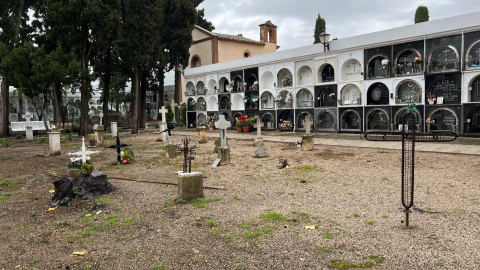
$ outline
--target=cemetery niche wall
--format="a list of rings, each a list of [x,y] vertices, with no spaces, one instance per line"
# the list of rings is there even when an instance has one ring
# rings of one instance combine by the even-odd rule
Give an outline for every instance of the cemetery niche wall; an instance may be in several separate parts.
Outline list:
[[[338,130],[337,125],[337,111],[334,107],[329,109],[315,109],[314,112],[315,116],[314,120],[314,124],[315,130],[323,132],[329,132],[336,131]]]

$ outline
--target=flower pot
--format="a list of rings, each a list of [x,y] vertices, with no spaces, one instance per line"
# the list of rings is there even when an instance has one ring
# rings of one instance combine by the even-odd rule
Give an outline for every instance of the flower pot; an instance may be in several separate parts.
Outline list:
[[[89,142],[90,146],[96,146],[96,140],[92,140],[90,141]]]
[[[249,127],[247,126],[248,127],[243,127],[243,131],[244,133],[248,133],[249,131]]]
[[[80,176],[80,172],[79,169],[69,169],[69,177],[72,178],[77,178]]]
[[[237,132],[240,133],[243,131],[243,127],[237,127]]]

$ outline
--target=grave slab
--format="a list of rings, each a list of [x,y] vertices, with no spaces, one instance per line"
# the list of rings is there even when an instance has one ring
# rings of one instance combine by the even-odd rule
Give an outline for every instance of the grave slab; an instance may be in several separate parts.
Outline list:
[[[201,172],[197,172],[187,173],[180,172],[178,175],[178,187],[177,185],[178,198],[182,200],[186,200],[203,196],[203,176]]]
[[[49,132],[49,141],[50,153],[53,155],[61,155],[61,151],[60,134],[62,133],[58,132]]]
[[[301,150],[304,151],[310,151],[314,149],[314,144],[313,135],[302,135],[302,143]]]
[[[112,137],[116,137],[118,132],[117,122],[111,122],[111,135]]]
[[[102,125],[98,125],[96,130],[95,131],[97,135],[97,146],[104,146],[104,126]]]

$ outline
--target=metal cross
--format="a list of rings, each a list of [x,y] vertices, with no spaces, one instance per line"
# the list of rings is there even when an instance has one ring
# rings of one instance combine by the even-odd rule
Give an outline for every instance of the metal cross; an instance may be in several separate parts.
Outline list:
[[[87,155],[96,154],[94,153],[99,153],[99,151],[93,151],[87,150],[85,144],[85,140],[83,136],[82,139],[82,143],[81,150],[77,152],[73,153],[68,153],[68,155],[72,155],[81,156],[82,160],[82,164],[86,163],[87,159]]]
[[[415,142],[450,142],[456,140],[458,136],[455,132],[444,130],[432,131],[429,133],[422,133],[416,134],[416,123],[415,116],[412,112],[404,114],[403,119],[402,130],[390,132],[374,131],[365,133],[364,138],[370,141],[402,141],[402,179],[401,196],[402,204],[405,208],[404,211],[406,215],[406,226],[409,227],[409,217],[410,209],[413,205],[414,185],[414,158]]]
[[[226,139],[226,129],[230,128],[231,127],[231,123],[225,119],[225,115],[219,115],[219,119],[216,123],[215,121],[215,127],[219,129],[220,129],[221,141],[221,147],[225,147],[227,146]]]
[[[167,129],[166,129],[162,131],[160,131],[160,133],[167,132],[169,137],[171,137],[171,130],[172,130],[176,127],[171,123],[167,123]]]
[[[306,132],[306,134],[310,134],[310,130],[311,126],[313,123],[313,122],[310,115],[307,115],[303,121],[302,124],[304,125]]]
[[[178,144],[177,147],[177,153],[182,153],[184,154],[183,173],[187,173],[187,161],[188,163],[188,173],[191,173],[191,161],[195,159],[192,155],[194,155],[196,154],[196,150],[195,150],[197,146],[193,146],[189,148],[189,143],[191,140],[187,138],[183,138],[182,141],[184,146],[182,147],[181,148]],[[187,155],[191,154],[190,155],[190,156]]]
[[[116,148],[117,150],[117,162],[121,163],[121,158],[120,154],[121,152],[121,148],[123,148],[127,146],[130,146],[130,144],[121,144],[120,141],[118,134],[117,133],[117,138],[116,145],[112,145],[104,148]]]

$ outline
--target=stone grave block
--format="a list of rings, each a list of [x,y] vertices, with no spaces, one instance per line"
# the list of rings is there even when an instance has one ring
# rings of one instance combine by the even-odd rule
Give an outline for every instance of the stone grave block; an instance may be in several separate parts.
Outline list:
[[[116,137],[118,132],[117,122],[110,122],[111,124],[111,135],[112,137]]]
[[[177,146],[174,144],[169,144],[164,147],[166,156],[167,158],[171,159],[176,157]]]
[[[264,146],[263,139],[262,142],[258,144],[258,145],[255,151],[255,158],[260,158],[267,157],[268,155],[266,147]]]
[[[60,137],[61,133],[59,132],[49,132],[49,141],[50,153],[53,155],[61,155],[61,148]]]
[[[200,144],[204,144],[207,143],[208,139],[207,141],[207,136],[206,127],[202,126],[197,128],[198,132],[199,142]]]
[[[220,146],[222,147],[218,147],[218,158],[220,158],[222,164],[226,163],[230,163],[230,148],[228,147],[224,147]]]
[[[104,126],[102,125],[98,125],[95,131],[97,135],[97,146],[104,146],[104,131],[105,133]],[[102,119],[101,117],[100,119]]]
[[[177,185],[178,198],[182,200],[186,200],[203,196],[203,176],[201,172],[197,172],[187,173],[179,172],[178,175],[178,187]]]
[[[302,141],[301,150],[304,151],[310,151],[314,149],[314,144],[313,135],[303,135],[302,137]]]

